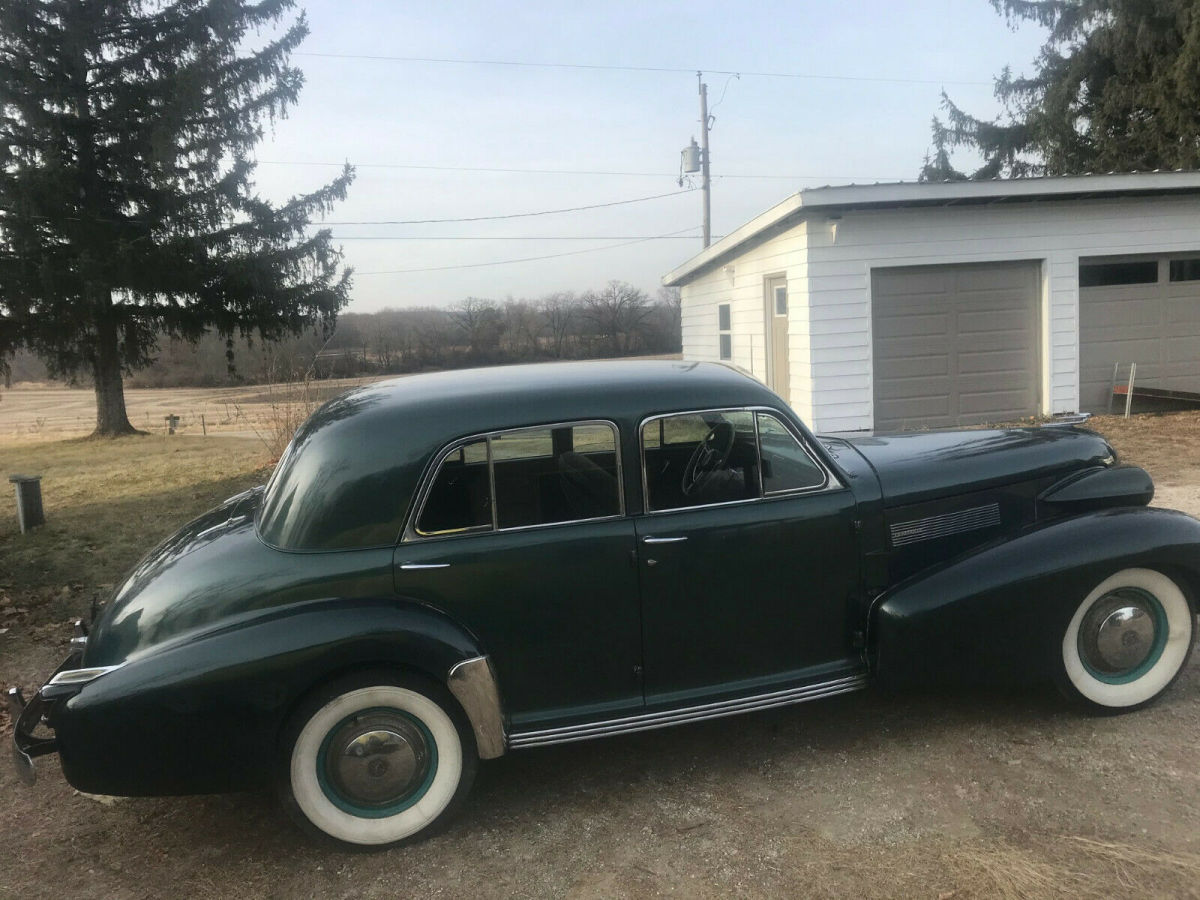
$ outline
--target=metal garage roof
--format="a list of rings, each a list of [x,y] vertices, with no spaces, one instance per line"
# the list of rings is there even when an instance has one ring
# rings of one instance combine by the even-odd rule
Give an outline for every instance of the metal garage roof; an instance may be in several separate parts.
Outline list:
[[[1071,176],[928,183],[906,182],[862,185],[828,186],[802,190],[741,226],[665,276],[662,281],[667,287],[682,284],[709,267],[727,259],[749,242],[763,240],[792,226],[810,211],[832,213],[838,210],[1004,203],[1200,193],[1200,172],[1188,171],[1141,173],[1114,173]]]

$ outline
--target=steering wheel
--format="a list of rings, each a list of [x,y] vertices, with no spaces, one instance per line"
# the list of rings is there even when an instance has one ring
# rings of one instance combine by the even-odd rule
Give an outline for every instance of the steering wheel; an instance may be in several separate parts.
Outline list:
[[[729,422],[720,422],[711,428],[703,439],[696,447],[688,461],[683,472],[681,489],[684,496],[690,496],[705,485],[717,471],[724,469],[733,448],[735,440],[735,427]]]

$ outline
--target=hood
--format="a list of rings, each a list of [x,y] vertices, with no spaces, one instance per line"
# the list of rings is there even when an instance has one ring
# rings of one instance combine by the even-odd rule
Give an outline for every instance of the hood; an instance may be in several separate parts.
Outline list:
[[[356,588],[374,589],[376,593],[391,594],[391,549],[338,553],[289,553],[273,549],[259,540],[254,521],[262,501],[262,487],[236,495],[183,527],[142,559],[99,614],[88,638],[84,659],[85,666],[114,665],[168,644],[292,603],[342,596],[353,579]]]
[[[1112,465],[1117,454],[1101,435],[1081,428],[1053,426],[1015,429],[918,432],[884,436],[844,437],[847,442],[866,459],[879,478],[885,508],[900,506],[1021,482],[1051,481],[1082,469]]]

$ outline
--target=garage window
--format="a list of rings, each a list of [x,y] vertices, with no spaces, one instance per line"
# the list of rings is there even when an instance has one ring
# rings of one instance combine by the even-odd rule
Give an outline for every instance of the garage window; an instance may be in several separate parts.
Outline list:
[[[1169,281],[1174,282],[1200,281],[1200,257],[1190,259],[1183,259],[1171,260],[1169,266]]]
[[[1079,281],[1081,287],[1097,287],[1155,283],[1158,279],[1158,260],[1146,260],[1127,262],[1080,264]]]
[[[719,355],[720,360],[730,360],[732,356],[731,314],[731,305],[727,303],[718,304]]]

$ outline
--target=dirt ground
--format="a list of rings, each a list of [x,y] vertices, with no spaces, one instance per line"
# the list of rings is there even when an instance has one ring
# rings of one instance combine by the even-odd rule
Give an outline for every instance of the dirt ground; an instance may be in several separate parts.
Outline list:
[[[348,854],[312,845],[284,821],[270,796],[260,795],[148,799],[95,798],[79,795],[65,783],[52,757],[42,761],[36,788],[20,786],[6,753],[0,761],[0,828],[6,851],[0,870],[0,897],[391,897],[399,895],[559,897],[709,896],[1012,897],[1200,897],[1200,659],[1194,658],[1181,680],[1153,708],[1128,716],[1090,717],[1066,705],[1052,691],[884,695],[874,691],[801,706],[620,738],[521,752],[484,764],[465,811],[445,834],[411,847],[374,854]],[[1200,413],[1093,420],[1126,460],[1148,467],[1160,488],[1155,504],[1200,514]],[[32,686],[63,656],[65,635],[39,628],[14,628],[0,638],[0,676]]]

